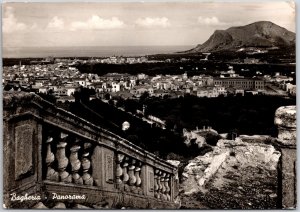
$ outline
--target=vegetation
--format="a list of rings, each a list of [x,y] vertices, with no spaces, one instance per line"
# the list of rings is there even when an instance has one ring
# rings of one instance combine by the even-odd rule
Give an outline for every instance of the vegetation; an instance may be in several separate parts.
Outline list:
[[[182,132],[183,128],[191,130],[197,127],[209,126],[221,133],[236,134],[267,134],[277,137],[277,129],[274,123],[274,115],[277,108],[284,105],[292,105],[296,104],[295,99],[287,99],[279,97],[263,96],[228,97],[210,98],[200,98],[193,96],[187,96],[175,99],[163,98],[165,99],[150,97],[147,93],[139,100],[110,99],[109,104],[97,99],[89,101],[87,97],[93,91],[87,90],[81,93],[75,93],[76,99],[76,103],[65,103],[63,107],[75,114],[97,125],[105,128],[127,139],[133,143],[165,159],[169,159],[185,161],[201,154],[211,151],[211,147],[216,144],[218,137],[211,135],[206,136],[208,145],[200,149],[193,143],[191,147],[187,147],[183,142]],[[146,104],[146,114],[154,115],[166,121],[167,125],[165,130],[161,128],[143,121],[136,113],[137,109],[141,111]],[[122,131],[122,124],[126,121],[130,122],[130,128],[126,131]],[[125,108],[125,112],[111,105],[115,105]]]
[[[149,99],[144,103],[147,105],[148,113],[155,115],[168,122],[168,128],[174,128],[177,132],[181,132],[182,128],[193,129],[197,127],[209,126],[221,133],[230,133],[234,132],[240,134],[247,134],[251,135],[256,134],[267,134],[276,137],[277,135],[277,129],[274,123],[274,115],[277,108],[286,105],[296,105],[296,99],[286,99],[281,97],[265,96],[253,96],[249,95],[244,97],[238,96],[234,97],[204,98],[199,98],[195,96],[187,96],[175,99],[161,99],[157,98]]]
[[[99,126],[109,130],[127,139],[133,143],[165,159],[170,158],[179,157],[188,158],[199,155],[199,151],[196,149],[191,152],[185,145],[182,138],[181,133],[174,132],[169,130],[164,130],[158,127],[151,125],[139,118],[133,115],[134,109],[139,104],[133,100],[126,100],[124,105],[127,105],[127,113],[115,107],[113,107],[109,104],[105,103],[98,99],[84,102],[80,98],[88,99],[81,94],[75,93],[76,99],[76,103],[65,103],[65,106],[69,106],[68,110],[73,113]],[[126,131],[122,131],[122,124],[126,121],[130,122],[130,128]],[[114,104],[113,100],[110,104]],[[168,156],[170,152],[172,156]],[[174,154],[177,156],[172,157]],[[89,92],[83,92],[86,94]]]
[[[190,76],[205,74],[213,76],[219,76],[220,72],[228,70],[228,65],[234,65],[235,72],[242,75],[251,77],[255,75],[257,70],[263,74],[275,75],[273,74],[276,72],[284,73],[289,75],[291,72],[295,72],[295,65],[291,64],[245,64],[241,63],[241,64],[228,61],[227,63],[225,62],[219,63],[214,60],[208,61],[201,61],[198,60],[194,60],[186,62],[162,63],[152,63],[130,64],[103,64],[99,63],[95,64],[81,64],[76,67],[83,73],[92,73],[102,75],[113,72],[118,73],[128,73],[134,75],[136,75],[142,72],[150,76],[154,76],[158,74],[163,74],[178,75],[182,74],[186,72]],[[247,72],[241,70],[248,70]]]

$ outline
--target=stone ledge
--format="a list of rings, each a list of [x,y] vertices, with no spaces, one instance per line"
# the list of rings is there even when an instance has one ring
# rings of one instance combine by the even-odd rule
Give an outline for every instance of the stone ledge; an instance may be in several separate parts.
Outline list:
[[[62,195],[78,194],[82,195],[86,193],[87,197],[85,200],[68,200],[74,202],[81,204],[87,203],[91,204],[95,204],[104,200],[109,203],[109,207],[113,207],[118,204],[121,204],[125,206],[130,205],[134,202],[137,207],[132,208],[148,208],[151,204],[150,208],[154,207],[164,209],[162,208],[175,209],[180,206],[174,202],[169,201],[165,201],[148,196],[136,194],[128,192],[114,191],[107,191],[102,188],[94,186],[90,186],[71,184],[66,184],[58,182],[44,181],[45,188],[44,192],[48,194],[47,197],[51,192],[56,193]],[[60,199],[56,201],[61,201]]]

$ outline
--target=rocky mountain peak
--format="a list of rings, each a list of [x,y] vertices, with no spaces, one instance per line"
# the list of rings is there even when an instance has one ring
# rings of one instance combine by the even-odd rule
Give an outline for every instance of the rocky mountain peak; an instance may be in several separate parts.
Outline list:
[[[260,47],[264,48],[275,47],[286,47],[295,45],[295,33],[292,32],[269,21],[261,21],[253,23],[243,26],[231,27],[226,30],[216,30],[205,43],[197,45],[196,47],[186,52],[188,53],[205,52],[210,52],[226,50],[236,50],[243,47]]]

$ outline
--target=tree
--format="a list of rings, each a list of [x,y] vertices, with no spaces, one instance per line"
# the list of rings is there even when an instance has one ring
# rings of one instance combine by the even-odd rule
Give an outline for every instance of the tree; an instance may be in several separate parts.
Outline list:
[[[56,97],[54,95],[42,93],[37,93],[39,96],[48,101],[55,104],[56,102]]]
[[[116,107],[124,107],[124,103],[125,103],[124,99],[120,98],[117,100]]]
[[[171,96],[167,94],[168,95],[165,95],[164,94],[163,99],[167,99]]]
[[[150,94],[149,96],[149,92],[145,91],[140,97],[140,102],[144,102],[148,97],[149,99]]]
[[[128,113],[129,112],[135,113],[137,109],[137,103],[133,100],[128,99],[128,101],[127,99],[124,103],[125,109]]]
[[[74,92],[75,101],[81,101],[87,103],[89,101],[90,97],[91,94],[92,96],[95,92],[95,90],[93,89],[85,88],[81,86],[78,90]]]
[[[111,99],[107,102],[111,105],[114,105],[114,101]]]
[[[49,89],[47,92],[48,95],[54,95],[54,93],[53,89]]]
[[[210,133],[208,133],[206,136],[206,143],[210,145],[215,146],[220,138],[220,137],[221,136]]]
[[[109,100],[111,97],[109,93],[106,93],[104,96],[105,100]]]

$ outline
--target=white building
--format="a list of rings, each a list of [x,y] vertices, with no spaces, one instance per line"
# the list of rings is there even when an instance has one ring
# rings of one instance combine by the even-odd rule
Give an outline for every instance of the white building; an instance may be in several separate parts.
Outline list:
[[[112,92],[116,92],[120,91],[120,84],[115,82],[112,82]]]

